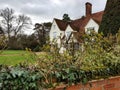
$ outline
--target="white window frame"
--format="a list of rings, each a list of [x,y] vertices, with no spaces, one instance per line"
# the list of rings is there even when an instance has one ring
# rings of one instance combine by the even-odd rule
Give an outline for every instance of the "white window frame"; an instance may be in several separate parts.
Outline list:
[[[91,27],[87,28],[87,34],[90,34],[92,32],[90,31],[95,31],[95,27]]]

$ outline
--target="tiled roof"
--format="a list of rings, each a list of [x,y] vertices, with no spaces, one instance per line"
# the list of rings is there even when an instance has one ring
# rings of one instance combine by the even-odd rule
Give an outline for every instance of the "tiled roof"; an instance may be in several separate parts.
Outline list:
[[[99,25],[101,23],[103,14],[104,14],[104,11],[99,11],[101,12],[93,13],[92,16],[93,21],[94,19]]]
[[[85,33],[85,29],[84,29],[90,19],[93,19],[96,23],[100,25],[101,21],[102,21],[102,17],[104,13],[104,11],[99,11],[101,12],[94,13],[89,16],[85,16],[87,17],[83,16],[82,18],[74,20],[70,22],[62,21],[64,20],[54,19],[56,22],[58,26],[61,31],[65,31],[68,25],[70,25],[73,30],[78,31],[73,33],[73,34],[78,41],[78,42],[82,42],[83,41],[79,38]]]
[[[68,24],[68,22],[58,19],[55,18],[54,20],[55,20],[58,26],[61,31],[65,31],[66,28]]]
[[[83,17],[79,19],[72,21],[71,23],[75,26],[79,28],[79,32],[80,31],[84,30],[84,28],[87,24],[90,19],[92,18],[96,23],[100,24],[102,19],[103,13],[105,12],[102,11],[100,12],[99,12],[91,14],[91,16]]]
[[[73,30],[83,32],[84,28],[87,24],[88,22],[91,18],[98,24],[102,23],[101,22],[104,11],[100,11],[102,12],[99,12],[91,14],[91,16],[84,17],[84,15],[82,18],[74,20],[70,22],[68,22],[58,19],[54,19],[56,22],[58,26],[61,31],[65,31],[66,27],[67,29],[68,23],[70,25]]]
[[[104,11],[102,11],[95,13],[91,14],[91,16],[83,17],[79,19],[75,20],[71,22],[72,24],[73,25],[77,27],[78,29],[79,27],[79,33],[77,32],[73,34],[75,38],[76,38],[78,42],[82,42],[81,38],[80,38],[85,32],[85,27],[90,19],[93,19],[96,23],[100,25],[101,21],[102,21],[102,17],[104,13]]]
[[[54,19],[56,22],[61,31],[65,31],[65,28],[66,30],[68,23],[70,25],[73,30],[78,31],[84,30],[84,28],[87,24],[90,19],[92,18],[96,23],[100,24],[102,19],[103,13],[105,12],[102,11],[100,12],[99,12],[91,14],[91,16],[83,17],[79,19],[74,20],[70,22],[68,22],[58,19]]]
[[[70,27],[75,31],[79,31],[79,27],[75,26],[72,22],[68,24],[70,25]]]

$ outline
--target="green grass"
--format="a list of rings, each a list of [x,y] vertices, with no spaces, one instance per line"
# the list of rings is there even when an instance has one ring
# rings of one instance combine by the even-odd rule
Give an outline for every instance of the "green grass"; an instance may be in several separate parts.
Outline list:
[[[18,54],[22,54],[26,52],[22,50],[5,50],[0,53],[3,55],[7,55]]]
[[[26,62],[30,63],[34,63],[35,62],[34,59],[34,55],[31,53],[25,51],[19,50],[6,50],[1,53],[0,54],[0,64],[7,65],[16,65],[20,63]]]

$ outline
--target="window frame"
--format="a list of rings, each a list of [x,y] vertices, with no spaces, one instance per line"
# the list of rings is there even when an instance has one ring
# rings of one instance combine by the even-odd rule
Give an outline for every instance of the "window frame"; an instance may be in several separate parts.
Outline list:
[[[88,27],[87,30],[88,35],[89,34],[93,31],[95,31],[95,27]]]
[[[68,39],[71,34],[71,31],[67,31],[66,34],[66,38]]]
[[[57,32],[53,32],[53,37],[54,39],[57,38]]]

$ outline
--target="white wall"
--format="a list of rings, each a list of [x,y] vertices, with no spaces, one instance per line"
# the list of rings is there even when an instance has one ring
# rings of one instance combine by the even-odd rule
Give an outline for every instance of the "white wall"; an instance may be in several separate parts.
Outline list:
[[[56,37],[58,38],[54,39],[57,41],[54,43],[57,43],[59,48],[60,46],[60,42],[61,44],[60,40],[60,36],[62,36],[64,35],[64,31],[61,31],[58,26],[56,22],[54,21],[56,20],[54,20],[51,27],[49,37],[50,35],[50,41],[53,42],[54,38],[54,34],[52,33],[57,32]],[[62,34],[63,35],[61,35],[61,34]]]
[[[87,28],[92,27],[94,27],[95,32],[98,32],[99,26],[93,19],[90,19],[86,26],[85,27],[85,32],[87,32]]]
[[[65,33],[70,31],[71,33],[73,30],[70,25],[68,25],[65,31]]]
[[[77,32],[73,30],[70,25],[68,25],[65,31],[65,35],[67,36],[67,32]],[[73,38],[74,42],[78,42],[77,41],[73,36],[73,33],[71,37]],[[70,41],[69,40],[69,42],[70,42]]]

